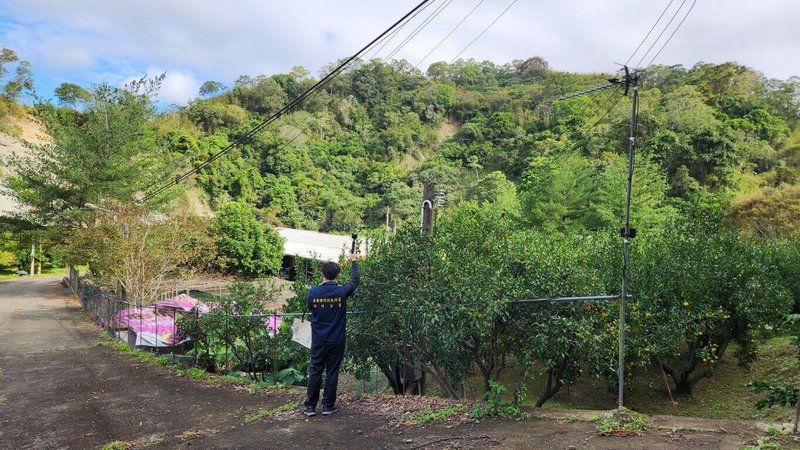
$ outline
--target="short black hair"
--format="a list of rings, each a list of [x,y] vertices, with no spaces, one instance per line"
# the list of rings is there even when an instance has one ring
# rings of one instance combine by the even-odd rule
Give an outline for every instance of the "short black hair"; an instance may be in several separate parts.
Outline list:
[[[335,280],[339,276],[340,272],[340,268],[338,264],[334,262],[326,262],[322,267],[322,273],[327,280]]]

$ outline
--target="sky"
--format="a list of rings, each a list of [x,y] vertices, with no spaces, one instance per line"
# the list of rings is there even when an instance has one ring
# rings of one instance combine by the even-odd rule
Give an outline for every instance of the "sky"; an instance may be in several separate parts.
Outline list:
[[[158,99],[163,104],[183,104],[195,97],[202,82],[213,79],[230,86],[238,76],[283,73],[301,65],[317,76],[326,65],[355,53],[416,5],[420,0],[224,0],[0,0],[0,46],[10,48],[31,64],[39,96],[52,97],[54,88],[65,81],[85,86],[106,82],[117,86],[143,75],[167,74]],[[800,74],[800,1],[795,0],[499,0],[436,0],[377,55],[384,58],[439,5],[444,9],[394,56],[416,64],[478,4],[473,14],[419,66],[423,71],[434,61],[450,61],[497,17],[498,21],[460,56],[500,64],[537,55],[547,59],[552,69],[585,72],[612,72],[627,60],[668,5],[665,16],[631,62],[635,65],[675,12],[679,12],[643,64],[647,64],[695,1],[695,7],[654,63],[691,66],[698,62],[719,63],[733,61],[749,66],[771,78],[786,79]]]

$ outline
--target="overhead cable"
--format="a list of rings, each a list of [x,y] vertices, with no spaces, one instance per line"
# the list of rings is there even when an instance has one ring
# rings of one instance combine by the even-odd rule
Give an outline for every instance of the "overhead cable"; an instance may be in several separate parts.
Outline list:
[[[415,37],[445,9],[451,4],[453,0],[447,0],[441,4],[422,22],[391,52],[383,59],[384,63],[389,61],[393,57]]]
[[[657,37],[652,43],[648,49],[635,66],[640,68],[642,63],[658,42],[674,20],[683,8],[688,0],[683,0],[679,7],[677,9]]]
[[[379,53],[401,32],[403,28],[415,19],[418,14],[422,13],[426,9],[435,3],[438,0],[433,0],[407,18],[401,25],[397,27],[389,34],[376,43],[373,48],[372,55],[366,59],[371,59],[376,58]]]
[[[505,13],[519,0],[513,0],[490,24],[461,50],[450,62],[450,64],[456,61],[461,54],[462,54],[473,44],[480,38],[501,18],[505,15]]]
[[[419,68],[418,67],[435,51],[466,21],[485,0],[479,0],[477,4],[444,36],[425,56],[416,63],[415,67]]]
[[[662,46],[649,62],[647,66],[649,68],[671,40],[676,33],[680,28],[686,19],[692,11],[698,0],[694,0],[692,4],[684,16],[679,23]]]
[[[627,66],[629,63],[647,40],[662,18],[674,1],[675,0],[670,0],[666,7],[664,9],[661,14],[645,36],[631,55],[626,61],[624,65]]]
[[[179,184],[209,165],[231,150],[247,141],[259,132],[322,88],[343,71],[347,66],[369,50],[377,42],[401,24],[415,12],[423,7],[432,0],[423,0],[410,11],[362,48],[301,94],[282,108],[219,151],[194,168],[180,175],[173,180],[148,193],[137,202],[143,203],[160,194],[173,186]]]

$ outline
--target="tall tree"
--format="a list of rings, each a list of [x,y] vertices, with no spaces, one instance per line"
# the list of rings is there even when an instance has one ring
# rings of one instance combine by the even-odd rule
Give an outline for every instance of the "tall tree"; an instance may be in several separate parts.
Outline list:
[[[30,221],[42,225],[55,225],[71,228],[85,224],[87,203],[99,204],[106,200],[116,200],[124,203],[136,200],[137,195],[163,180],[169,170],[166,155],[155,140],[153,122],[156,112],[151,100],[157,91],[164,75],[153,79],[142,78],[119,89],[104,83],[91,89],[86,100],[80,100],[83,112],[64,113],[48,104],[38,104],[36,108],[52,141],[41,145],[28,144],[33,151],[26,155],[14,155],[7,161],[13,175],[6,180],[7,192],[24,207],[17,214]]]

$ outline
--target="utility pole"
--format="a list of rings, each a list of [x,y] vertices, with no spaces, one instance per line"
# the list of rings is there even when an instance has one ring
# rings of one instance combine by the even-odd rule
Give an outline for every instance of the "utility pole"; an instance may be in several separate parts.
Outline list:
[[[421,206],[421,232],[431,235],[433,227],[433,203],[435,199],[435,192],[433,184],[425,184],[423,188],[423,200]]]
[[[390,227],[389,223],[390,217],[390,208],[391,207],[387,206],[386,211],[386,221],[385,225],[386,229],[386,233],[387,239],[390,235]]]
[[[624,407],[625,355],[625,302],[627,293],[628,273],[628,247],[631,239],[636,236],[636,230],[630,226],[631,195],[634,164],[636,128],[637,127],[638,91],[638,73],[631,74],[629,68],[624,66],[625,76],[624,80],[625,86],[625,94],[627,95],[629,88],[633,87],[630,129],[628,147],[628,158],[625,214],[624,225],[621,230],[621,234],[623,245],[623,260],[619,317],[619,330],[618,407]]]
[[[433,184],[425,184],[423,187],[423,200],[421,206],[421,232],[428,235],[432,234],[434,218],[434,213],[435,189]],[[425,394],[426,376],[426,372],[421,369],[419,378],[417,381],[416,394],[421,396]]]
[[[34,276],[35,274],[35,237],[32,237],[32,242],[31,246],[30,259],[31,260],[30,265],[30,273],[29,271],[30,276]]]

